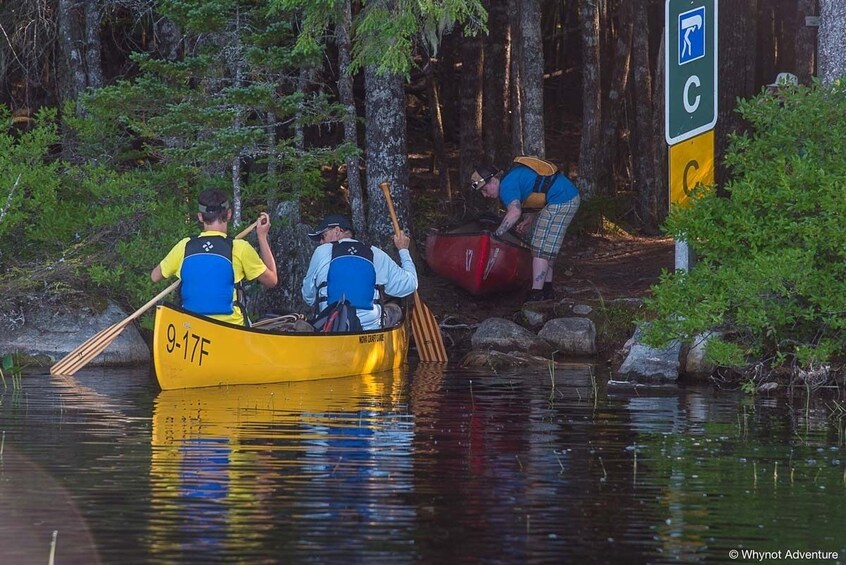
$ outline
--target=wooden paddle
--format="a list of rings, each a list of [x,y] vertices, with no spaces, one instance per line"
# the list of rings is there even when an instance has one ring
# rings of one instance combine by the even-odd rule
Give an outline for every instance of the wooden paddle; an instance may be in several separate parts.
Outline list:
[[[411,320],[412,332],[421,361],[428,362],[447,362],[448,358],[440,329],[431,310],[424,303],[416,291],[414,295],[414,303],[411,313]],[[390,184],[384,181],[379,185],[384,194],[393,224],[395,234],[399,235],[401,231],[390,193]]]
[[[120,334],[126,327],[179,286],[181,280],[177,280],[125,319],[102,330],[87,340],[49,368],[51,375],[63,375],[70,376],[86,365],[109,346]],[[236,236],[235,239],[241,239],[250,233],[258,225],[257,220]]]

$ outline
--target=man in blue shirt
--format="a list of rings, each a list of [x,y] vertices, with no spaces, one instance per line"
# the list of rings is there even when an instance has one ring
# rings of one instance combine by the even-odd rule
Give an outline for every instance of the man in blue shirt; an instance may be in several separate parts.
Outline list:
[[[404,232],[394,236],[394,242],[399,252],[401,266],[381,249],[366,245],[354,239],[353,226],[348,217],[334,214],[325,217],[309,237],[320,244],[313,253],[301,290],[304,301],[321,311],[328,305],[343,299],[356,308],[356,312],[364,330],[382,328],[383,305],[379,303],[379,286],[387,295],[400,298],[410,295],[417,289],[418,282],[416,270],[409,252],[410,239]],[[385,328],[399,323],[401,312],[397,304],[387,304],[385,311]]]
[[[526,302],[555,299],[552,284],[554,262],[561,248],[567,228],[578,210],[580,199],[577,188],[567,177],[559,173],[544,178],[528,166],[516,164],[504,176],[498,169],[488,164],[476,165],[471,178],[470,186],[488,198],[498,198],[506,208],[506,213],[495,234],[500,237],[516,226],[517,233],[525,233],[531,225],[532,275],[532,286]],[[532,213],[539,208],[539,214]]]

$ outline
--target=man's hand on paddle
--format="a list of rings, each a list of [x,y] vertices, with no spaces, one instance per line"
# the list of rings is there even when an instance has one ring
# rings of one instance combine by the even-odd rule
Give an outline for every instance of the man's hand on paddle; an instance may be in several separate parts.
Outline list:
[[[271,226],[270,217],[266,212],[262,212],[259,217],[257,221],[256,231],[258,238],[265,238],[268,236],[269,232]]]
[[[408,235],[404,232],[400,232],[394,236],[394,242],[397,249],[408,249],[410,245],[410,239]]]

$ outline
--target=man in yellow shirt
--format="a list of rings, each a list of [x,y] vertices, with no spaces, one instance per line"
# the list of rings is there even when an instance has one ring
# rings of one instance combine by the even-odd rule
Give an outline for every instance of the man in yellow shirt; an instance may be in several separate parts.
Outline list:
[[[268,241],[270,222],[268,214],[261,213],[256,230],[260,255],[245,240],[234,240],[227,237],[227,228],[233,214],[226,193],[216,189],[207,189],[200,194],[198,219],[203,225],[203,231],[197,236],[180,240],[150,274],[154,283],[175,275],[181,279],[182,306],[189,311],[208,316],[214,319],[237,325],[245,325],[243,306],[238,304],[238,289],[242,280],[256,280],[267,288],[272,288],[278,281],[275,260]]]

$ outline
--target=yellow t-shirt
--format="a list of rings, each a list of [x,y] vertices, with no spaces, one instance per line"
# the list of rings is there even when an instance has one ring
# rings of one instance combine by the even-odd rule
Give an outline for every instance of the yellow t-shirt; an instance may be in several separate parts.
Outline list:
[[[238,239],[232,241],[232,262],[234,273],[234,280],[236,284],[244,279],[253,280],[263,274],[267,267],[253,247],[246,241]],[[166,278],[174,276],[179,277],[185,254],[186,245],[190,238],[185,238],[176,244],[160,263],[162,275]],[[244,318],[243,314],[238,306],[233,306],[233,314],[212,315],[208,317],[236,325],[244,325]],[[198,237],[213,236],[221,236],[226,237],[225,233],[214,231],[204,231]],[[233,295],[233,303],[237,297]]]

